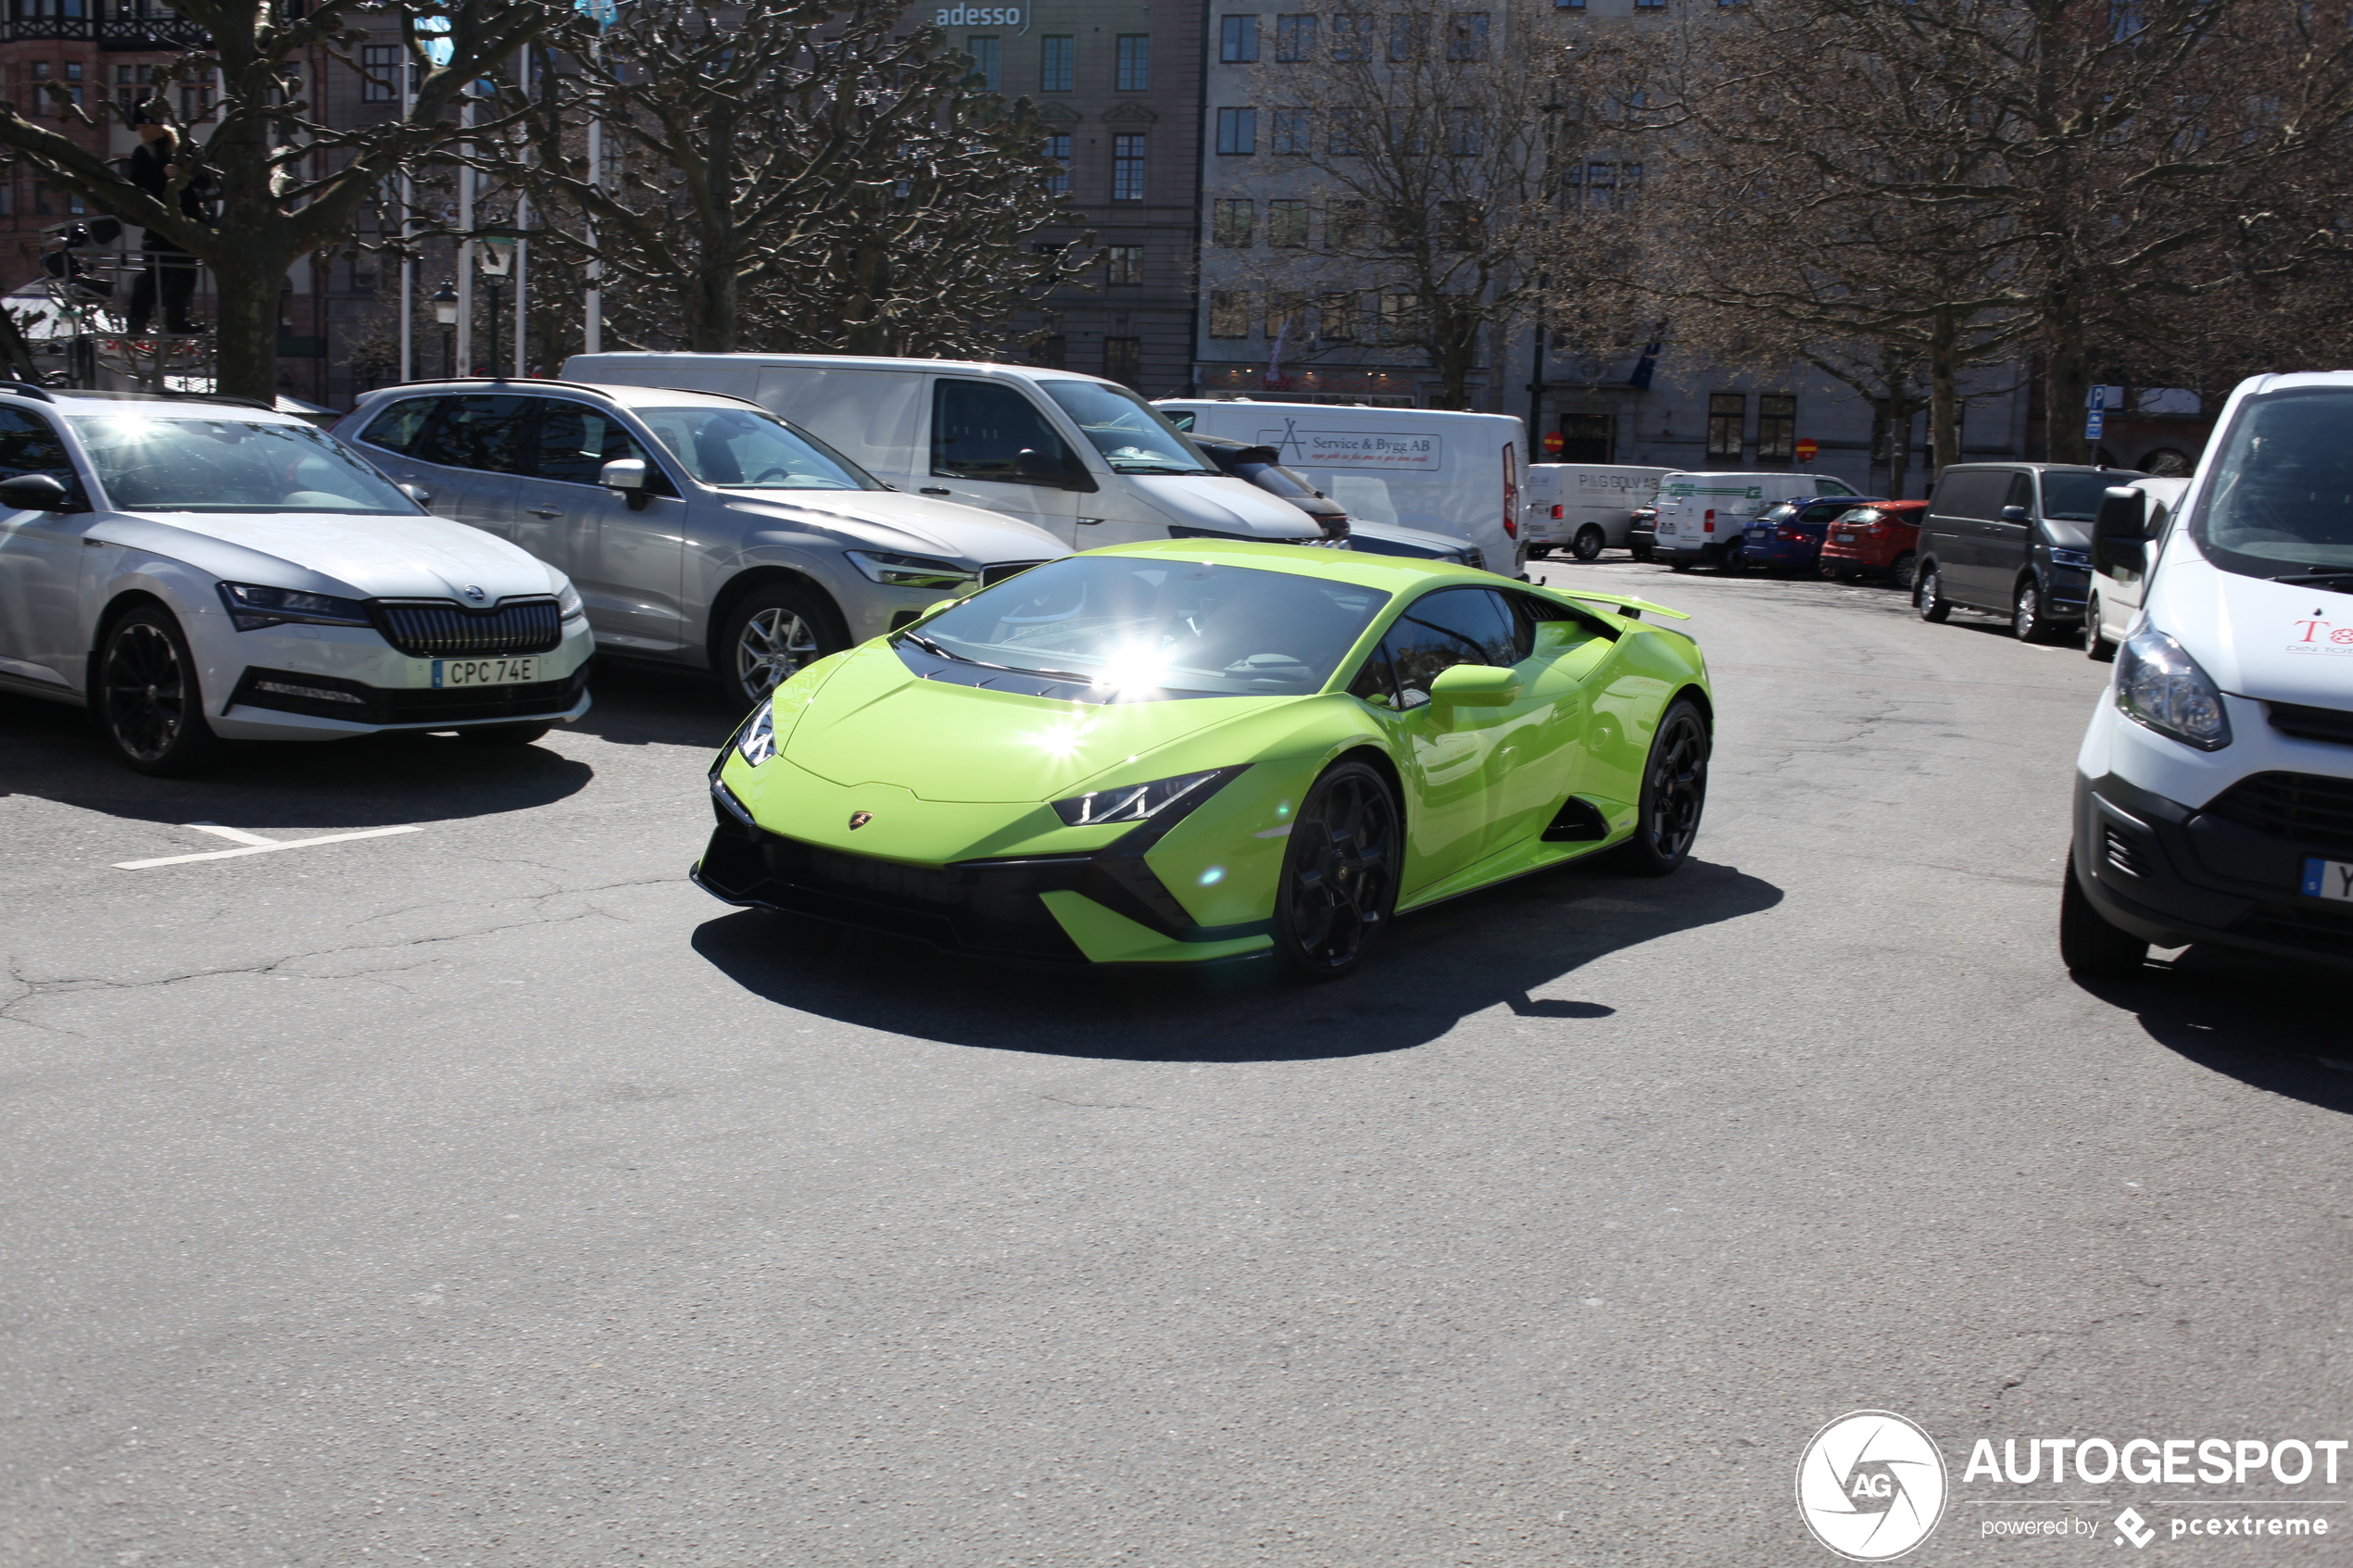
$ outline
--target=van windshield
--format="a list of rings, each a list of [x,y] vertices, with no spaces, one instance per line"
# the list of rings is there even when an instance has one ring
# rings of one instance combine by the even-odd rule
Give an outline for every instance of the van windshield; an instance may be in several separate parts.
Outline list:
[[[1049,379],[1038,384],[1081,428],[1114,472],[1133,474],[1219,474],[1218,469],[1205,461],[1164,415],[1126,389],[1091,382]]]
[[[2108,487],[2139,476],[2135,473],[2114,470],[2100,472],[2045,471],[2043,475],[2043,515],[2046,520],[2088,523],[2095,521],[2099,507]]]
[[[764,410],[706,408],[641,408],[638,417],[695,480],[710,486],[733,489],[881,490],[885,486],[840,455]]]
[[[2272,578],[2353,576],[2353,389],[2323,387],[2292,390],[2246,399],[2222,442],[2191,531],[2201,551],[2219,567],[2244,575]]]

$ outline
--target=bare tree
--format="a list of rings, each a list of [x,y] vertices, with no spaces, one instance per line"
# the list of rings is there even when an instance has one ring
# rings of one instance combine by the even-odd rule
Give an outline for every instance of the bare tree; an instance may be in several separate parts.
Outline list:
[[[183,157],[162,200],[143,190],[114,164],[9,107],[0,110],[0,143],[38,175],[110,214],[160,234],[212,269],[217,289],[217,378],[222,391],[264,400],[275,396],[281,291],[295,263],[354,245],[360,214],[394,173],[450,147],[465,135],[450,110],[471,82],[495,74],[557,14],[550,0],[430,0],[401,7],[403,40],[423,73],[409,111],[365,127],[340,129],[327,125],[314,108],[320,82],[304,81],[297,66],[308,53],[321,48],[357,70],[350,53],[366,34],[353,23],[373,0],[316,0],[302,8],[263,0],[166,0],[178,14],[205,31],[210,47],[184,55],[164,72],[150,109],[173,130]],[[193,123],[180,118],[167,89],[172,82],[219,87],[220,99]],[[218,217],[209,220],[182,211],[182,193],[201,182],[217,194]],[[91,109],[73,109],[84,124],[94,123]],[[439,61],[426,59],[429,40]]]

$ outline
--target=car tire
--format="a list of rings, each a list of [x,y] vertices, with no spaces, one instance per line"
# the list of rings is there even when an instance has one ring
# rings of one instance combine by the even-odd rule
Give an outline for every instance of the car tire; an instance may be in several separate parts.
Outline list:
[[[2059,926],[2059,947],[2063,963],[2070,972],[2082,978],[2120,977],[2137,972],[2145,963],[2149,944],[2108,922],[2082,888],[2070,848],[2065,868]]]
[[[1695,563],[1678,559],[1669,562],[1670,570],[1677,572],[1687,572],[1692,570]]]
[[[765,700],[775,687],[802,668],[848,646],[846,636],[838,629],[831,607],[816,593],[797,584],[778,583],[754,589],[731,609],[719,642],[717,672],[729,695],[746,712]]]
[[[1654,558],[1651,549],[1645,546],[1629,546],[1629,552],[1633,559],[1639,562],[1651,562]]]
[[[2014,593],[2012,621],[2013,634],[2020,643],[2040,644],[2051,641],[2051,623],[2039,581],[2031,574],[2021,578]]]
[[[1571,551],[1575,558],[1581,562],[1589,562],[1599,558],[1606,546],[1605,533],[1598,527],[1588,523],[1577,532],[1571,545]]]
[[[2088,659],[2095,662],[2113,662],[2117,654],[2117,645],[2105,637],[2102,629],[2102,608],[2096,594],[2087,601],[2082,636],[2082,644]]]
[[[94,703],[99,727],[120,758],[134,771],[155,777],[186,777],[216,763],[225,748],[205,719],[196,667],[176,618],[158,604],[134,608],[109,626],[99,658]]]
[[[1893,586],[1907,591],[1913,587],[1918,566],[1917,552],[1904,550],[1888,568],[1888,580]]]
[[[1326,770],[1307,791],[1288,835],[1271,930],[1276,956],[1290,978],[1306,982],[1332,981],[1354,972],[1393,920],[1403,850],[1401,818],[1389,782],[1379,770],[1362,760],[1343,759]]]
[[[549,732],[553,725],[547,722],[523,722],[467,728],[459,732],[459,738],[466,743],[485,746],[524,746],[535,743]]]
[[[1724,547],[1719,557],[1718,565],[1723,574],[1735,577],[1744,575],[1747,569],[1744,554],[1744,546],[1737,543]]]
[[[1648,752],[1639,794],[1637,827],[1634,835],[1615,852],[1615,867],[1629,874],[1661,877],[1674,872],[1689,859],[1705,806],[1707,767],[1713,741],[1699,705],[1686,696],[1670,704],[1662,718]]]
[[[1941,574],[1932,563],[1925,571],[1919,574],[1913,591],[1913,600],[1919,617],[1924,622],[1940,623],[1948,621],[1953,605],[1941,595]]]

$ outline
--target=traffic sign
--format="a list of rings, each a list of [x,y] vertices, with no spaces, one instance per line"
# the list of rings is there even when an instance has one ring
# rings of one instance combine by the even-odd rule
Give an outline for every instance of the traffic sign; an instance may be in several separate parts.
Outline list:
[[[1818,443],[1810,437],[1796,442],[1794,449],[1796,458],[1802,462],[1811,462],[1818,454]]]
[[[1547,455],[1558,455],[1565,447],[1565,437],[1558,430],[1545,433],[1542,438],[1542,446]]]

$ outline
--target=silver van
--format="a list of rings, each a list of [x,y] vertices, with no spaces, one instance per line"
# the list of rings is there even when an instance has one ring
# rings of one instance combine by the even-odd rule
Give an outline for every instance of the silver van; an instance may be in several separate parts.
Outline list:
[[[430,510],[508,539],[573,577],[601,651],[712,671],[747,710],[804,664],[906,623],[932,604],[1070,552],[1063,540],[1013,516],[896,491],[812,434],[745,400],[700,393],[547,380],[411,383],[367,394],[334,430],[387,474],[422,493]]]
[[[863,468],[901,490],[991,509],[1033,524],[1076,549],[1172,537],[1208,536],[1340,547],[1300,510],[1208,463],[1158,409],[1115,382],[1047,368],[936,359],[754,354],[619,353],[573,357],[565,375],[584,381],[702,389],[752,400],[812,433]]]

